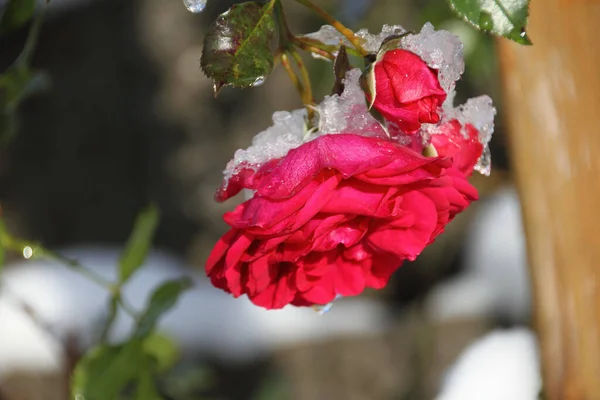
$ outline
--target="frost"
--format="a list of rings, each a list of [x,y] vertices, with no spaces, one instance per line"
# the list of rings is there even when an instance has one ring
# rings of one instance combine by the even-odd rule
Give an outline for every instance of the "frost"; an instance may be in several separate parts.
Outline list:
[[[240,149],[235,152],[234,157],[228,164],[224,173],[226,183],[233,176],[238,173],[243,166],[257,166],[271,159],[283,157],[288,151],[301,145],[306,131],[306,109],[299,109],[291,112],[283,111],[277,111],[272,115],[273,125],[255,136],[252,141],[252,145],[246,149]]]
[[[491,154],[489,149],[489,145],[494,129],[494,118],[496,114],[496,110],[492,103],[492,99],[485,95],[474,98],[468,99],[466,103],[460,106],[455,109],[455,115],[462,125],[471,124],[479,131],[479,141],[483,144],[484,148],[483,153],[475,166],[475,170],[488,177],[491,171]]]
[[[350,133],[368,136],[382,136],[386,134],[380,123],[368,112],[364,93],[358,84],[362,72],[358,69],[353,69],[346,74],[345,87],[341,95],[326,96],[324,100],[314,108],[316,112],[316,129],[309,130],[307,124],[307,114],[306,109],[295,110],[291,112],[281,111],[273,113],[273,125],[255,136],[252,141],[252,145],[246,149],[237,150],[233,159],[228,164],[224,173],[226,183],[243,168],[251,168],[256,169],[269,160],[283,157],[291,150],[298,147],[304,143],[317,138],[325,134]]]
[[[330,25],[323,25],[318,31],[311,33],[299,36],[319,41],[326,45],[333,46],[339,46],[341,43],[348,47],[352,46],[349,41],[332,26]]]
[[[353,69],[347,73],[345,81],[345,88],[343,92],[340,96],[337,95],[327,96],[316,108],[319,118],[318,129],[314,136],[316,137],[326,133],[329,134],[333,133],[350,132],[365,135],[370,135],[375,136],[382,131],[380,125],[368,112],[364,93],[358,84],[362,72],[358,69]]]
[[[373,53],[377,53],[383,41],[390,36],[403,34],[407,31],[400,25],[389,25],[383,25],[381,33],[377,34],[370,34],[367,29],[361,29],[355,33],[356,36],[364,40],[363,46],[366,51]],[[330,46],[338,46],[343,43],[346,47],[353,47],[351,43],[331,25],[323,25],[317,32],[301,35],[303,37],[319,41]]]
[[[361,29],[355,33],[356,36],[364,40],[363,46],[366,51],[373,53],[377,53],[379,50],[383,41],[390,36],[403,34],[407,31],[400,25],[383,25],[381,33],[377,34],[370,34],[367,29]],[[323,25],[317,32],[301,35],[303,37],[319,41],[330,46],[339,46],[341,43],[348,47],[353,47],[349,41],[331,25]]]
[[[482,154],[474,167],[474,169],[485,176],[489,176],[491,172],[491,152],[488,145],[485,145]]]
[[[474,98],[468,99],[464,105],[457,107],[457,116],[460,122],[464,124],[469,123],[473,125],[479,132],[479,138],[482,144],[487,145],[491,139],[494,129],[494,118],[496,114],[496,110],[492,104],[492,100],[489,96],[485,95]]]
[[[494,130],[494,119],[496,114],[496,110],[492,103],[492,99],[486,95],[468,99],[465,104],[455,107],[452,106],[455,92],[451,92],[451,99],[446,101],[443,106],[444,115],[441,124],[452,120],[457,119],[463,127],[470,124],[478,130],[479,134],[479,140],[485,148],[474,169],[486,176],[490,174],[491,170],[491,154],[489,148],[489,143],[492,137]],[[437,132],[437,125],[433,125],[423,124],[423,136],[426,137]],[[464,137],[468,136],[466,132],[463,132]]]
[[[438,76],[441,86],[447,93],[451,93],[454,88],[456,82],[460,77],[464,71],[463,48],[463,44],[457,36],[447,31],[442,30],[436,31],[431,23],[426,23],[418,34],[410,35],[405,36],[402,40],[402,48],[410,51],[420,56],[430,67],[439,70]]]

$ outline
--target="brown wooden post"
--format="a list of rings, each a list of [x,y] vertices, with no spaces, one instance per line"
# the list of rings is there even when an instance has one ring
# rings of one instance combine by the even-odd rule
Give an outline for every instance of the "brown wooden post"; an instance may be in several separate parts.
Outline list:
[[[534,318],[541,345],[545,394],[549,400],[600,400],[600,2],[592,0],[532,0],[528,33],[535,45],[529,47],[520,46],[505,40],[499,41],[499,53],[505,92],[504,116],[510,127],[509,138],[512,158],[521,197],[534,290]]]

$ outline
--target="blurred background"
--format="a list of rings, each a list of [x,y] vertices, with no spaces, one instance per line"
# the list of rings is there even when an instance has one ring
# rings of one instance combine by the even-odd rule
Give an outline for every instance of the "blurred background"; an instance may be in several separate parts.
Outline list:
[[[454,220],[443,235],[416,261],[400,267],[387,289],[340,301],[323,317],[310,310],[257,311],[244,299],[234,300],[205,284],[202,267],[212,247],[227,228],[220,216],[243,200],[239,197],[218,205],[212,197],[222,178],[221,171],[236,149],[247,147],[253,136],[270,125],[273,111],[300,108],[302,103],[283,70],[277,69],[261,86],[246,90],[224,89],[215,100],[211,82],[199,69],[203,35],[210,23],[232,3],[211,0],[202,14],[191,14],[179,0],[51,0],[33,59],[33,67],[46,71],[50,84],[20,107],[18,134],[0,150],[0,200],[2,215],[12,233],[75,256],[101,273],[113,268],[138,211],[152,201],[161,208],[161,220],[149,264],[128,290],[133,302],[142,303],[150,289],[165,277],[186,273],[196,276],[198,284],[162,328],[178,340],[183,350],[180,365],[160,383],[164,395],[174,399],[429,399],[438,394],[447,370],[469,344],[491,330],[529,324],[529,290],[520,209],[507,158],[500,85],[494,39],[475,30],[454,16],[446,3],[438,0],[327,0],[317,2],[353,28],[379,32],[382,24],[399,24],[416,31],[427,21],[459,35],[465,44],[466,71],[458,86],[457,103],[482,94],[491,95],[499,112],[491,145],[493,165],[491,177],[472,176],[482,199]],[[65,399],[71,370],[106,305],[105,293],[89,289],[74,275],[39,261],[28,263],[13,257],[2,276],[11,293],[0,297],[0,399]],[[0,72],[9,66],[22,49],[28,32],[26,26],[0,38]],[[285,3],[292,31],[303,34],[318,30],[322,22],[292,2]],[[313,59],[307,63],[319,98],[328,93],[333,82],[330,63]],[[24,320],[22,310],[36,317],[35,326]]]

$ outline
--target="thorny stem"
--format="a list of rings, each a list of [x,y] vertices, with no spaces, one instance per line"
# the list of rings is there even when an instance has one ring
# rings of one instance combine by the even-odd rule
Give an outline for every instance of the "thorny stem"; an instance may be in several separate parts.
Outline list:
[[[368,53],[363,46],[362,40],[354,34],[354,32],[345,26],[338,20],[309,0],[295,0],[299,3],[303,5],[318,15],[329,24],[332,26],[340,33],[359,51],[362,56],[366,56]]]

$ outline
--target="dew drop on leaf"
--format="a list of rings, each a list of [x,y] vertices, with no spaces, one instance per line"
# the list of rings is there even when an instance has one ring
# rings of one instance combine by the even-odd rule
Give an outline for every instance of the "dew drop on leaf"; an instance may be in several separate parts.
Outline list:
[[[33,249],[29,246],[25,246],[22,253],[24,258],[26,259],[30,259],[33,255]]]
[[[183,0],[183,2],[188,11],[192,12],[193,13],[198,13],[202,12],[205,8],[206,6],[207,0]]]

